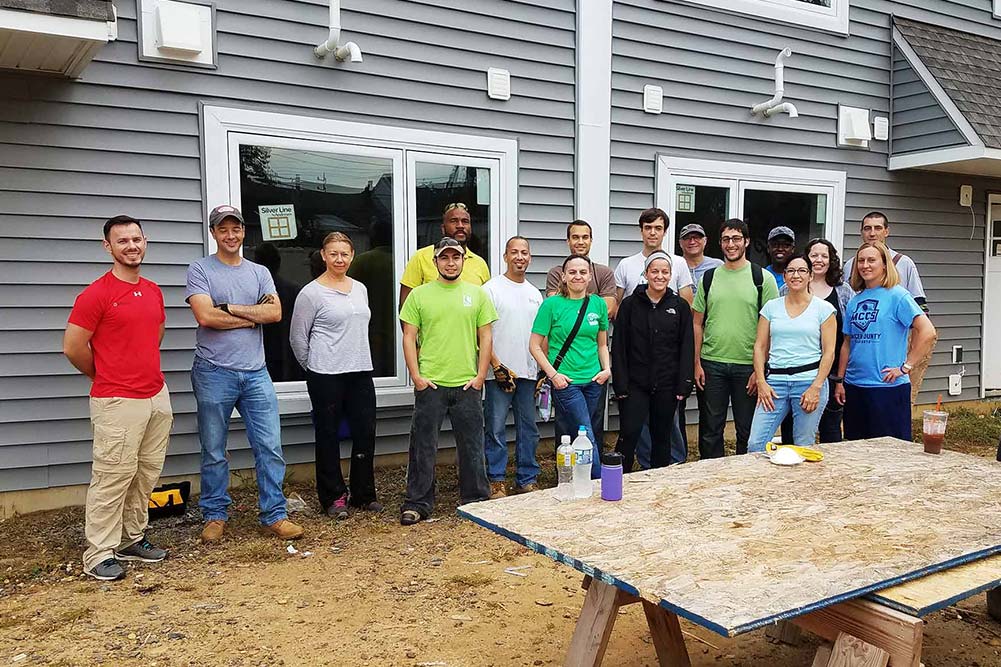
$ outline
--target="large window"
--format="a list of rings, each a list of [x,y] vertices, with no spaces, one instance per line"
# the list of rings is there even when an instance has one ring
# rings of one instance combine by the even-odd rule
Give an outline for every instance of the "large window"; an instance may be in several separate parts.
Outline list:
[[[688,223],[700,223],[707,231],[707,256],[722,257],[718,241],[720,225],[724,220],[737,217],[747,222],[752,236],[748,258],[763,266],[770,262],[767,253],[767,234],[775,226],[788,226],[795,232],[797,249],[802,250],[808,240],[817,237],[827,238],[841,251],[843,243],[845,172],[690,159],[662,155],[658,159],[658,205],[669,213],[671,220],[668,234],[674,241],[676,253],[681,252],[677,245],[679,230]]]
[[[380,396],[409,384],[403,361],[397,316],[399,283],[405,264],[417,249],[440,239],[442,214],[448,203],[465,203],[472,219],[470,246],[496,272],[501,264],[498,248],[517,228],[502,222],[516,218],[516,146],[514,141],[367,125],[243,110],[206,107],[205,138],[207,209],[224,202],[239,205],[246,221],[245,256],[267,267],[274,278],[283,307],[283,321],[264,327],[266,364],[281,398],[301,400],[304,389],[303,374],[288,344],[289,323],[298,291],[324,270],[318,253],[325,235],[336,230],[348,234],[356,249],[349,275],[366,285],[372,311],[369,338]],[[208,252],[216,251],[210,236]]]
[[[849,35],[849,0],[689,0],[690,2],[723,10],[815,29]]]

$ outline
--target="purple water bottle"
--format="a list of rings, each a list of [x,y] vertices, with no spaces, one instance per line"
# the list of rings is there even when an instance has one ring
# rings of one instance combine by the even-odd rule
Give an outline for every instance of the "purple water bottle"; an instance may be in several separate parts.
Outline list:
[[[603,500],[610,501],[617,501],[622,499],[623,472],[623,458],[621,454],[617,452],[608,452],[601,455],[601,496]]]

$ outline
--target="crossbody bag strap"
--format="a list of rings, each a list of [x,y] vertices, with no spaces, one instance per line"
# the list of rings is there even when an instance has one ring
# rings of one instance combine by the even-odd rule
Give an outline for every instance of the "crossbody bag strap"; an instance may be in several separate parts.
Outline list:
[[[557,371],[570,347],[581,326],[586,313],[587,308],[589,304],[590,295],[586,295],[583,301],[580,311],[579,311],[574,325],[559,352],[555,358],[553,364],[553,368]]]

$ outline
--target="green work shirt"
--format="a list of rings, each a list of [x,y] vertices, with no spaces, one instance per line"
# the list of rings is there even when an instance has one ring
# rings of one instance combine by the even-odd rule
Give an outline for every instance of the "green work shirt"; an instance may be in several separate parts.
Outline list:
[[[490,297],[481,287],[459,280],[446,284],[437,280],[414,288],[406,300],[400,314],[400,320],[418,328],[418,363],[420,375],[437,385],[449,387],[462,386],[477,375],[478,348],[477,328],[491,324],[498,317]]]
[[[753,365],[753,352],[759,317],[757,292],[752,275],[751,264],[747,263],[742,269],[730,270],[724,266],[716,267],[710,290],[711,307],[708,320],[705,324],[700,358],[721,363]],[[770,300],[778,297],[778,290],[775,278],[767,271],[763,270],[762,307]],[[693,310],[700,313],[706,313],[705,291],[702,286],[704,276],[700,281],[694,301]]]
[[[581,326],[557,371],[568,377],[573,384],[587,384],[601,369],[600,361],[597,353],[597,336],[599,331],[607,331],[609,322],[607,306],[603,298],[589,294],[587,307]],[[552,365],[575,323],[582,304],[582,299],[571,299],[557,294],[545,299],[539,309],[531,331],[548,339],[548,360]]]

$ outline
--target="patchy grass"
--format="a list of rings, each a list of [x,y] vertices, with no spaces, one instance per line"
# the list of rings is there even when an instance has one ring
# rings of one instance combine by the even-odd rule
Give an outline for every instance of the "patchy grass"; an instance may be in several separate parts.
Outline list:
[[[470,573],[463,573],[451,575],[446,580],[448,583],[461,588],[477,587],[489,584],[494,581],[494,577],[486,574],[475,572]]]
[[[982,409],[974,410],[964,406],[951,410],[947,404],[944,409],[949,414],[944,448],[954,451],[995,459],[1001,433],[1001,403],[984,403]],[[922,418],[913,419],[913,440],[919,443],[922,439]]]
[[[66,626],[72,627],[77,622],[89,619],[94,615],[93,609],[86,607],[75,607],[63,611],[51,618],[43,621],[31,628],[32,633],[36,636],[41,637],[49,634]]]

